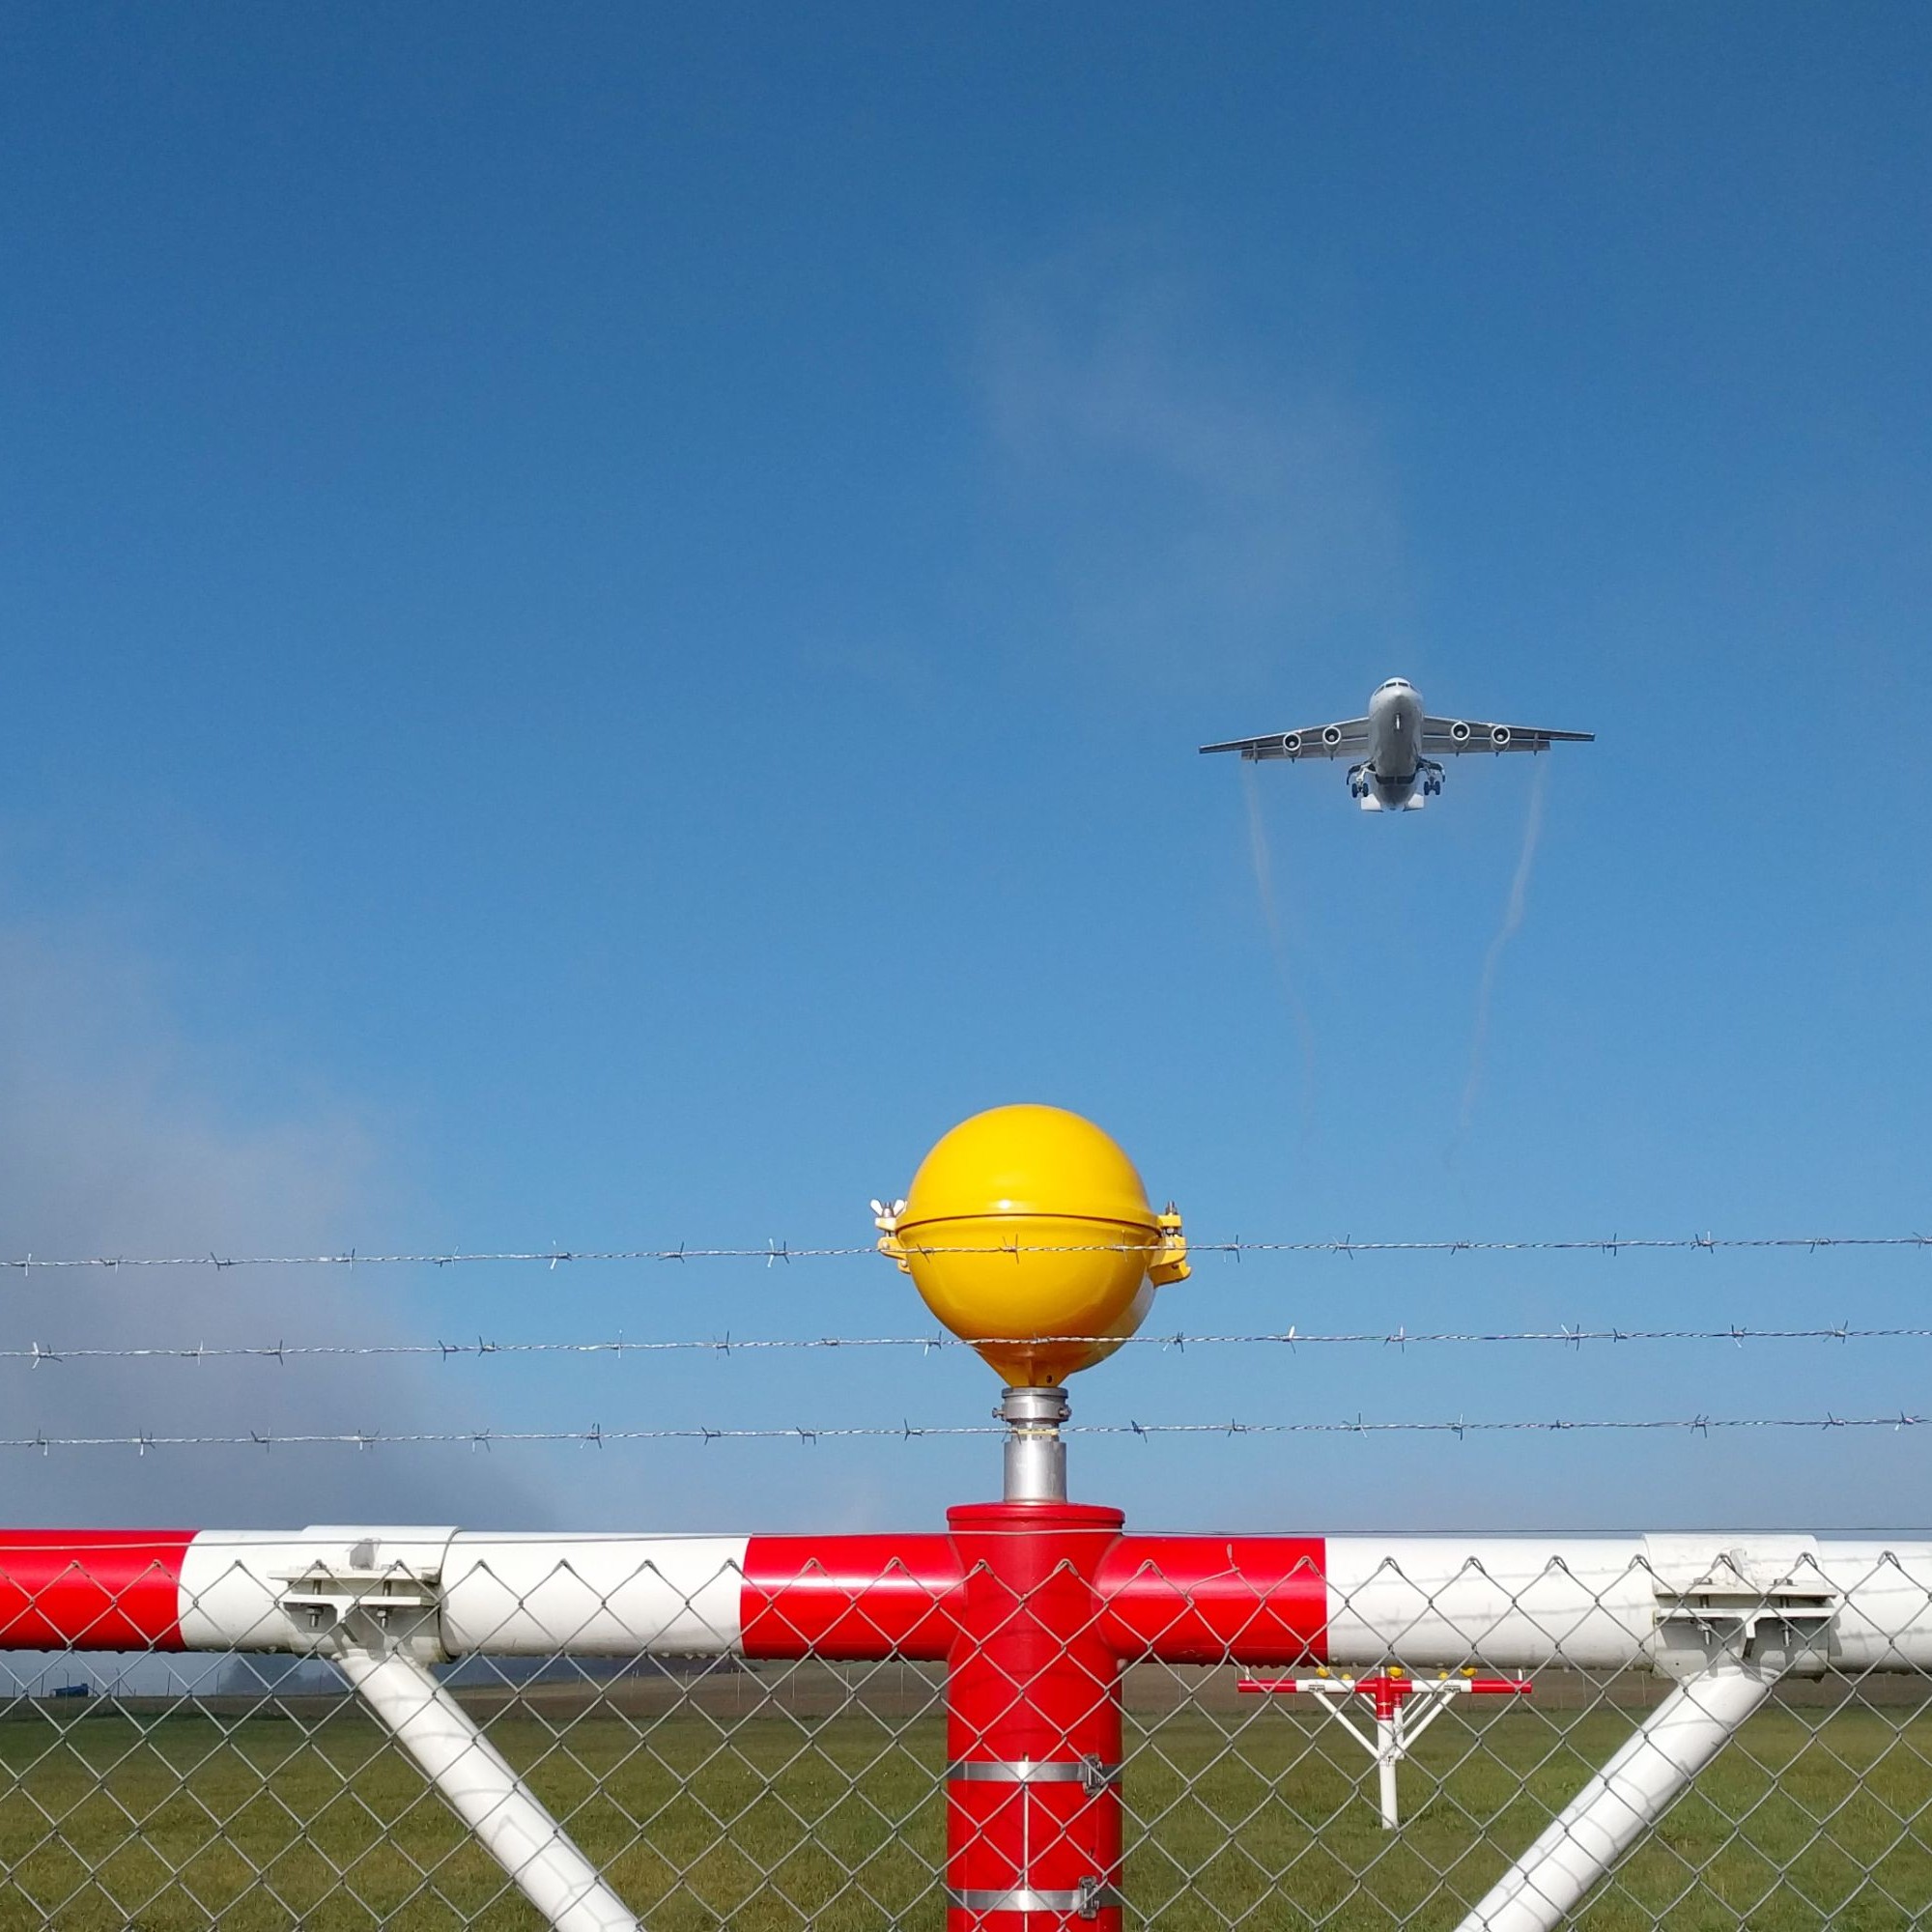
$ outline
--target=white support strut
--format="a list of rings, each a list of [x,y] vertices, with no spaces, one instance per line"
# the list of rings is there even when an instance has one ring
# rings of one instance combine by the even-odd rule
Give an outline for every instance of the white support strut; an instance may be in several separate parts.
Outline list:
[[[1772,1690],[1776,1675],[1730,1664],[1704,1672],[1680,1685],[1466,1917],[1458,1932],[1554,1932],[1648,1827],[1654,1824]]]
[[[639,1921],[490,1742],[426,1667],[403,1648],[346,1640],[333,1656],[354,1688],[545,1920],[558,1932],[638,1932]]]

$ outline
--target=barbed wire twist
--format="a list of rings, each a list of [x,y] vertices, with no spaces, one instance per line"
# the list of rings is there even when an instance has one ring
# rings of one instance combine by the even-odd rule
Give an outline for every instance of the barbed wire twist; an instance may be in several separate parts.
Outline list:
[[[271,1343],[64,1347],[37,1342],[0,1349],[0,1360],[37,1367],[94,1361],[165,1361],[194,1363],[233,1359],[287,1361],[308,1358],[451,1358],[532,1355],[646,1355],[697,1352],[724,1356],[758,1352],[915,1349],[923,1353],[985,1346],[1008,1348],[1080,1343],[1108,1338],[1078,1334],[982,1338],[978,1343],[937,1332],[895,1336],[737,1337],[633,1339],[622,1336],[578,1340],[535,1339],[357,1343]],[[1577,1348],[1599,1344],[1677,1344],[1776,1342],[1932,1341],[1932,1326],[1857,1326],[1843,1322],[1812,1327],[1760,1327],[1737,1323],[1700,1328],[1658,1328],[1567,1325],[1544,1329],[1476,1331],[1388,1329],[1330,1332],[1288,1328],[1233,1333],[1168,1331],[1115,1339],[1120,1345],[1179,1351],[1203,1347],[1378,1347],[1553,1345]]]
[[[598,1423],[575,1430],[425,1430],[162,1435],[141,1430],[128,1435],[50,1435],[45,1433],[0,1438],[0,1450],[131,1448],[140,1453],[166,1448],[381,1447],[444,1445],[488,1450],[497,1445],[574,1444],[595,1448],[631,1443],[795,1440],[808,1445],[830,1440],[1005,1437],[1004,1425],[914,1425],[907,1421],[897,1425],[608,1428]],[[1728,1432],[1870,1430],[1909,1431],[1932,1419],[1914,1411],[1879,1415],[1787,1417],[1558,1418],[1404,1420],[1276,1421],[1118,1422],[1065,1425],[1062,1434],[1105,1437],[1444,1435],[1459,1437],[1503,1434],[1610,1433],[1680,1433],[1703,1435]]]
[[[33,1271],[176,1267],[248,1268],[331,1266],[449,1266],[487,1264],[543,1264],[753,1261],[766,1264],[873,1257],[876,1244],[800,1246],[770,1239],[761,1246],[689,1246],[469,1251],[362,1252],[355,1249],[313,1254],[134,1256],[45,1257],[27,1254],[0,1260],[0,1270]],[[1355,1256],[1381,1254],[1520,1254],[1690,1251],[1693,1252],[1853,1249],[1921,1249],[1932,1247],[1932,1236],[1922,1234],[1724,1236],[1707,1233],[1683,1236],[1603,1236],[1494,1239],[1440,1238],[1406,1240],[1189,1240],[1189,1256],[1257,1254]],[[905,1243],[907,1253],[939,1256],[1143,1252],[1151,1241],[1048,1244],[1013,1242],[954,1245]]]

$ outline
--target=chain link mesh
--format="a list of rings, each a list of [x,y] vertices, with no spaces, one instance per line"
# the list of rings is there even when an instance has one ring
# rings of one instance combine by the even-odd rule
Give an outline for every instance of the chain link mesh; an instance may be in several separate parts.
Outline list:
[[[1578,1667],[1578,1633],[1662,1598],[1651,1570],[1592,1584],[1546,1571],[1469,1610],[1461,1578],[1406,1574],[1395,1557],[1352,1597],[1330,1581],[1329,1644],[1351,1630],[1352,1660],[1246,1668],[1238,1634],[1220,1662],[1165,1662],[1160,1632],[1090,1679],[1094,1709],[1118,1699],[1122,1762],[1050,1788],[1015,1785],[999,1803],[1030,1805],[1037,1829],[1118,1803],[1126,1922],[1190,1932],[1255,1926],[1455,1928],[1674,1691],[1647,1641],[1612,1666]],[[0,1714],[0,1928],[524,1927],[544,1921],[317,1639],[312,1654],[17,1648],[43,1606],[37,1594],[12,1619]],[[948,1740],[948,1663],[888,1654],[854,1662],[849,1621],[838,1656],[746,1660],[722,1629],[706,1655],[594,1654],[564,1629],[548,1655],[495,1655],[488,1631],[435,1682],[526,1785],[638,1919],[657,1932],[943,1926],[948,1906],[949,1761],[1003,1758],[1008,1712]],[[1921,1647],[1840,1644],[1830,1625],[1823,1639],[1767,1676],[1768,1694],[1566,1921],[1606,1932],[1634,1928],[1908,1927],[1932,1918],[1932,1724]],[[1837,1618],[1864,1586],[1887,1592],[1891,1617],[1932,1632],[1932,1599],[1877,1545],[1866,1578],[1838,1577]],[[1396,1768],[1401,1823],[1382,1822],[1374,1705],[1428,1708]],[[1491,1666],[1522,1667],[1531,1694],[1486,1697],[1445,1690]],[[1751,1621],[1679,1604],[1673,1614],[1723,1649]],[[101,1593],[99,1630],[112,1630],[126,1577]],[[710,1589],[684,1594],[693,1618],[719,1600]],[[528,1590],[505,1599],[505,1626],[530,1604]],[[1242,1681],[1301,1686],[1294,1693],[1258,1694]]]

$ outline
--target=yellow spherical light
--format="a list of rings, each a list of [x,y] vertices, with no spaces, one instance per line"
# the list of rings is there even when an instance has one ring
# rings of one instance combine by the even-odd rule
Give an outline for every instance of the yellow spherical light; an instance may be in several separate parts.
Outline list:
[[[922,1163],[904,1201],[880,1210],[881,1247],[908,1272],[929,1309],[953,1334],[971,1343],[1010,1386],[1048,1386],[1107,1356],[1141,1324],[1156,1288],[1188,1273],[1179,1215],[1154,1212],[1137,1171],[1112,1137],[1079,1115],[1044,1105],[1012,1105],[977,1115],[943,1136]]]

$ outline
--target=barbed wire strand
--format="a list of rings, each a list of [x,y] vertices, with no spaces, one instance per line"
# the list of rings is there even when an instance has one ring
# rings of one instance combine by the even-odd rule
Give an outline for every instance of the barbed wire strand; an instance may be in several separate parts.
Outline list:
[[[0,1270],[33,1271],[175,1267],[448,1266],[481,1264],[530,1264],[753,1261],[767,1264],[873,1257],[876,1245],[804,1246],[773,1240],[759,1246],[500,1250],[497,1251],[342,1252],[259,1256],[223,1255],[42,1257],[29,1254],[0,1260]],[[1547,1253],[1653,1251],[1733,1251],[1932,1248],[1932,1236],[1922,1234],[1724,1236],[1707,1234],[1679,1236],[1595,1236],[1564,1238],[1370,1240],[1189,1240],[1189,1256],[1269,1254],[1352,1257],[1378,1254]],[[1009,1242],[967,1245],[907,1244],[910,1253],[936,1256],[1154,1252],[1156,1241],[1058,1244]]]
[[[488,1450],[497,1445],[574,1444],[590,1447],[646,1442],[797,1441],[808,1445],[829,1440],[1003,1437],[1008,1432],[996,1424],[920,1426],[904,1424],[730,1428],[690,1427],[513,1431],[317,1432],[281,1434],[251,1431],[244,1435],[162,1435],[141,1431],[133,1435],[0,1437],[0,1451],[130,1447],[140,1453],[166,1448],[380,1447],[447,1445]],[[1097,1436],[1450,1435],[1460,1438],[1481,1435],[1535,1433],[1690,1433],[1859,1430],[1909,1431],[1932,1418],[1903,1411],[1889,1415],[1733,1418],[1706,1416],[1641,1419],[1371,1421],[1361,1418],[1331,1422],[1138,1422],[1065,1425],[1063,1434]]]
[[[61,1347],[39,1343],[0,1349],[0,1361],[23,1362],[34,1368],[73,1362],[152,1360],[195,1363],[230,1359],[287,1361],[304,1358],[430,1357],[443,1359],[503,1355],[641,1355],[698,1352],[727,1356],[745,1353],[851,1350],[917,1350],[923,1352],[973,1347],[1032,1347],[1093,1342],[1091,1334],[980,1338],[979,1344],[938,1333],[913,1336],[732,1337],[658,1339],[497,1340],[359,1343],[287,1343]],[[1413,1331],[1406,1329],[1310,1333],[1295,1327],[1241,1333],[1144,1333],[1120,1340],[1122,1347],[1151,1347],[1177,1351],[1205,1347],[1373,1347],[1405,1350],[1411,1346],[1676,1344],[1772,1342],[1827,1342],[1932,1340],[1932,1326],[1860,1327],[1841,1323],[1826,1326],[1780,1328],[1732,1324],[1703,1328],[1661,1329],[1572,1326],[1518,1331]]]

